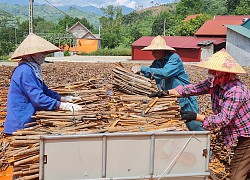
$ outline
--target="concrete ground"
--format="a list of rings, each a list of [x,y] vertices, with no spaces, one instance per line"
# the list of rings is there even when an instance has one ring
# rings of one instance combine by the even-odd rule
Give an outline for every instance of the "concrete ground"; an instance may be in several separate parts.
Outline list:
[[[96,63],[100,62],[109,63],[121,62],[124,63],[132,63],[136,64],[137,63],[141,63],[150,65],[153,61],[154,60],[133,60],[132,61],[131,56],[87,56],[73,55],[73,56],[55,57],[46,57],[46,61],[49,62],[79,62]],[[11,66],[17,66],[18,63],[17,62],[7,61],[9,62],[4,61],[0,61],[0,65]],[[188,62],[184,62],[184,64],[195,64],[197,63]],[[43,64],[46,65],[46,64],[47,63]]]
[[[51,62],[83,62],[94,63],[101,62],[112,63],[116,62],[129,63],[146,63],[150,64],[153,62],[151,61],[137,61],[131,60],[131,56],[88,56],[72,55],[74,56],[56,57],[46,57],[46,61]],[[0,65],[13,66],[17,66],[17,62],[12,62],[0,61]]]

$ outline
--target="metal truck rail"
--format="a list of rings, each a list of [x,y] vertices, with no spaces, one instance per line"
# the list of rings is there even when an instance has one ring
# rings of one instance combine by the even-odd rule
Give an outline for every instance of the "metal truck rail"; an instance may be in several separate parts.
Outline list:
[[[95,180],[98,179],[151,179],[188,180],[192,179],[196,180],[207,179],[210,173],[208,168],[209,158],[210,136],[209,131],[191,132],[152,132],[130,133],[113,133],[73,135],[41,136],[40,147],[40,167],[39,180],[53,180],[58,179],[62,180],[91,179]]]

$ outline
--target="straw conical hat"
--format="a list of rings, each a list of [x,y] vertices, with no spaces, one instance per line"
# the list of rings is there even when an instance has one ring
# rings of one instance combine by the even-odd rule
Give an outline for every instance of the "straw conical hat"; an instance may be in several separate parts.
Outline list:
[[[223,49],[219,51],[212,55],[204,61],[197,64],[194,66],[200,67],[217,71],[232,73],[239,74],[245,74],[246,72],[233,58],[225,49]]]
[[[160,36],[155,37],[153,40],[152,40],[150,45],[142,49],[143,50],[171,50],[175,51],[175,49],[169,46],[167,46],[166,41]]]
[[[26,55],[29,55],[39,53],[44,53],[46,54],[58,51],[60,51],[60,49],[51,43],[44,39],[32,33],[28,35],[15,51],[11,57],[11,59],[17,59],[22,57]]]

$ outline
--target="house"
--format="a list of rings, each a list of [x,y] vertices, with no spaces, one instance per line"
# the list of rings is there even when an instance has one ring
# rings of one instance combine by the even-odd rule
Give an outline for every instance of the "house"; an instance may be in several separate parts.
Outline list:
[[[98,35],[92,34],[84,25],[79,22],[78,22],[72,26],[72,27],[68,29],[68,32],[73,34],[73,35],[76,40],[74,46],[75,47],[65,47],[70,51],[75,51],[78,53],[84,52],[88,53],[93,52],[99,49],[100,45],[100,36]]]
[[[205,59],[209,56],[211,55],[220,48],[221,44],[225,43],[225,38],[200,38],[196,37],[178,36],[163,36],[168,46],[175,48],[177,52],[184,62],[199,62]],[[154,37],[150,36],[143,36],[137,40],[133,43],[132,44],[132,60],[154,60],[154,58],[151,52],[152,51],[143,51],[142,49],[147,46],[150,45],[151,42]]]
[[[242,24],[243,20],[246,18],[250,18],[250,15],[240,16],[236,16],[230,15],[228,16],[215,16],[213,20],[208,20],[199,28],[195,34],[196,37],[211,37],[226,38],[227,32],[227,28],[224,26],[227,25],[238,25]]]
[[[249,18],[241,25],[226,25],[227,29],[226,48],[227,50],[234,59],[242,66],[250,66],[250,18]]]

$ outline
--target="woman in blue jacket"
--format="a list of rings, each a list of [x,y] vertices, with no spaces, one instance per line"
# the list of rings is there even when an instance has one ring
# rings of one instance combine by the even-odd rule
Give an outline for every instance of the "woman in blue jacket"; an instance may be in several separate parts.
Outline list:
[[[172,89],[180,85],[185,85],[190,84],[190,81],[185,69],[185,68],[181,59],[177,53],[171,52],[176,50],[171,47],[167,46],[166,41],[160,36],[156,36],[152,41],[150,45],[141,50],[150,50],[155,59],[151,65],[152,66],[133,66],[131,70],[135,73],[139,73],[139,72],[143,73],[146,77],[150,78],[155,79],[158,90],[158,92],[154,92],[148,97],[158,97],[162,96],[163,90],[167,90]],[[179,98],[180,105],[182,110],[189,111],[199,112],[198,107],[197,101],[195,97],[190,97],[188,98]],[[195,121],[191,121],[186,123],[187,126],[190,131],[204,131],[200,122]]]
[[[59,109],[64,110],[77,111],[82,109],[82,107],[76,104],[64,102],[60,101],[71,101],[75,97],[68,96],[62,97],[57,93],[49,89],[43,80],[42,73],[41,64],[44,62],[46,54],[53,52],[60,51],[60,49],[44,39],[34,34],[29,34],[16,50],[10,59],[21,59],[18,65],[13,72],[8,93],[7,102],[7,115],[4,127],[4,132],[7,134],[11,134],[16,131],[25,128],[25,124],[35,121],[31,117],[36,111],[43,110],[54,110]]]

